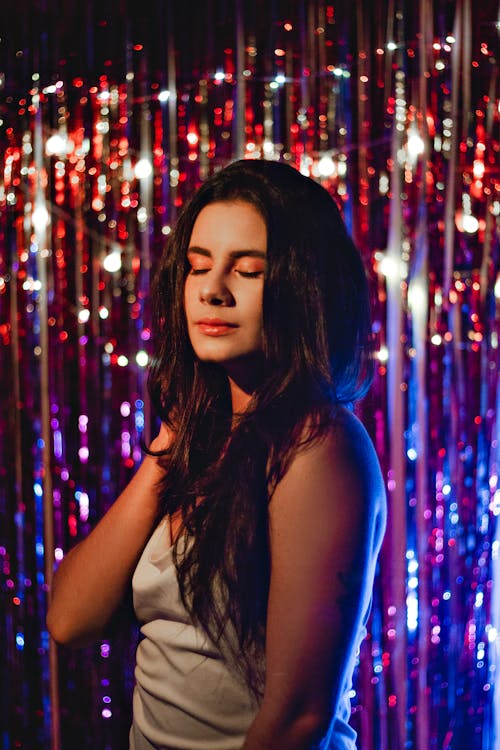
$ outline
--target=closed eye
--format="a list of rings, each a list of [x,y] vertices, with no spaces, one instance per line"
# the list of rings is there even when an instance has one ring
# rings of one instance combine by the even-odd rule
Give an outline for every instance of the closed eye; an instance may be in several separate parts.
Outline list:
[[[240,276],[244,278],[258,278],[265,274],[263,270],[250,271],[246,271],[235,268],[234,271]],[[196,276],[208,273],[212,269],[208,268],[193,268],[193,267],[189,269],[188,274],[192,276]]]
[[[263,275],[264,272],[261,270],[259,271],[249,272],[238,270],[237,269],[237,273],[241,276],[245,278],[257,278]]]

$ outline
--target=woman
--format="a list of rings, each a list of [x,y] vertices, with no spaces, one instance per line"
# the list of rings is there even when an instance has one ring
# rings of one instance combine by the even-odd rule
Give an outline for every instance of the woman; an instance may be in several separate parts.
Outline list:
[[[148,387],[162,426],[134,478],[91,534],[68,554],[56,574],[47,625],[56,641],[80,646],[98,637],[125,594],[133,575],[134,605],[143,637],[138,647],[131,748],[286,750],[312,748],[355,749],[355,733],[349,726],[349,693],[356,653],[365,632],[375,568],[385,525],[385,493],[376,457],[368,435],[349,407],[366,392],[371,376],[369,302],[363,266],[333,200],[321,186],[285,164],[265,161],[239,161],[228,166],[201,186],[179,218],[159,268],[154,291],[156,350]]]

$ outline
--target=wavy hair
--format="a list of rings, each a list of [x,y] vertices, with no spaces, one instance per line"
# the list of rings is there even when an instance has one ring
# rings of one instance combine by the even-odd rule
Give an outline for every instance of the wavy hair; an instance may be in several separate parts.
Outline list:
[[[190,544],[174,543],[174,555],[182,601],[209,636],[228,652],[257,699],[262,692],[264,675],[265,623],[269,582],[268,501],[298,447],[323,435],[334,418],[335,405],[352,403],[366,393],[372,378],[369,293],[362,260],[347,231],[336,203],[325,189],[290,166],[272,161],[244,160],[234,162],[203,183],[180,214],[161,259],[154,282],[152,303],[155,351],[147,382],[155,413],[174,430],[176,438],[171,448],[160,455],[167,469],[161,493],[160,516],[180,510]],[[189,269],[186,254],[195,220],[204,207],[212,202],[248,201],[260,212],[267,226],[268,242],[263,301],[263,346],[265,363],[262,376],[245,414],[233,425],[228,378],[220,365],[197,360],[189,340],[183,304],[185,279]]]

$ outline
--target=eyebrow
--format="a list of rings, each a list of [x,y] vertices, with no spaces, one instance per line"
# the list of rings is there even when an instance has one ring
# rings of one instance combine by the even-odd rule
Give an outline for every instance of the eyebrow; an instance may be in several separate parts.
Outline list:
[[[252,257],[266,260],[267,256],[265,251],[254,249],[243,249],[229,252],[229,257],[232,259],[237,259],[243,257]],[[212,258],[212,253],[208,249],[196,246],[191,246],[187,250],[188,255],[192,253]]]

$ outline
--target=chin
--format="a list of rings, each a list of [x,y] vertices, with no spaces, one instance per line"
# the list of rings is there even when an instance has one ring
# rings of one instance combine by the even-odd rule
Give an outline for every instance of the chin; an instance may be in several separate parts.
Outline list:
[[[199,355],[196,351],[199,360],[205,362],[220,366],[226,373],[228,377],[244,386],[247,390],[252,391],[261,381],[264,368],[264,360],[262,350],[254,351],[250,351],[232,352],[231,355],[225,355],[205,352],[203,357],[201,350]]]
[[[225,346],[219,341],[217,342],[193,342],[193,350],[198,359],[202,361],[218,363],[222,365],[238,361],[252,361],[255,356],[260,355],[260,351],[250,348],[229,346]]]
[[[200,347],[200,348],[194,352],[199,360],[205,362],[209,362],[223,366],[229,366],[236,363],[243,363],[251,359],[253,356],[246,353],[231,353],[230,355],[226,354],[207,351]]]

